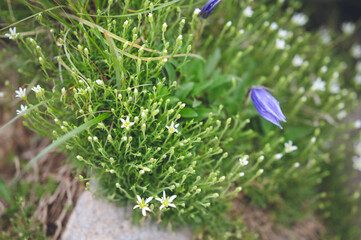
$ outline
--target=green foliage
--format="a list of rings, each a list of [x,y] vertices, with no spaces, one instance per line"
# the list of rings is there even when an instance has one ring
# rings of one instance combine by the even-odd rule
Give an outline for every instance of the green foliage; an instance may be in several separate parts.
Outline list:
[[[88,183],[91,178],[98,179],[107,198],[114,201],[126,201],[144,208],[148,207],[152,216],[175,225],[182,222],[203,230],[204,236],[235,239],[247,234],[247,239],[253,239],[253,233],[247,233],[245,227],[223,213],[241,189],[252,203],[273,212],[279,222],[291,225],[298,219],[316,212],[333,222],[341,219],[327,197],[337,195],[340,186],[323,190],[331,174],[338,174],[333,169],[345,159],[340,155],[346,144],[331,146],[334,137],[345,133],[345,139],[353,140],[347,131],[354,126],[341,120],[357,106],[356,84],[347,80],[347,66],[327,42],[323,44],[319,34],[307,32],[298,21],[290,21],[300,6],[299,2],[291,0],[288,4],[265,1],[223,1],[206,21],[194,13],[194,7],[202,4],[194,1],[86,1],[82,3],[68,0],[65,5],[57,6],[51,1],[42,0],[40,4],[24,2],[37,15],[28,25],[20,24],[18,32],[25,31],[31,25],[40,26],[43,32],[35,39],[21,34],[15,39],[29,60],[23,74],[28,77],[27,90],[41,84],[24,100],[29,107],[37,106],[24,114],[27,127],[54,139],[54,146],[64,142],[63,147],[74,159],[74,163],[89,175],[78,177]],[[287,119],[284,132],[261,118],[251,104],[246,104],[249,87],[261,85],[274,90],[273,94],[280,102]],[[137,202],[137,194],[142,198],[162,197],[163,191],[169,196],[176,195],[174,208],[153,199],[149,205]],[[339,199],[347,199],[348,208],[355,209],[357,199],[344,191]],[[357,234],[348,235],[352,226],[345,224],[337,230],[337,234],[351,238]],[[43,77],[30,80],[35,69],[41,69]],[[223,232],[207,226],[217,225],[220,216]],[[242,12],[250,3],[253,12],[252,16]],[[135,210],[135,218],[141,217],[141,211]],[[98,121],[104,114],[108,117]],[[160,210],[162,204],[167,206]]]
[[[34,217],[34,213],[39,204],[36,200],[39,200],[45,194],[51,194],[57,186],[53,180],[51,178],[46,184],[21,181],[14,187],[10,190],[2,183],[0,188],[7,188],[7,197],[3,198],[7,207],[5,211],[2,214],[0,220],[0,226],[2,226],[2,230],[0,233],[0,239],[36,239],[43,240],[48,239],[42,228],[38,221]],[[1,194],[0,197],[4,197]]]

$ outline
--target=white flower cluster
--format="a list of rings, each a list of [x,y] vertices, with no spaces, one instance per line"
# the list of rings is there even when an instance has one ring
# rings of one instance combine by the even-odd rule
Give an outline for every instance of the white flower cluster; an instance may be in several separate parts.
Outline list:
[[[133,209],[137,209],[137,208],[141,209],[143,217],[144,216],[146,216],[146,212],[148,211],[151,212],[151,209],[149,208],[149,204],[153,199],[153,197],[150,197],[145,200],[138,195],[136,195],[137,199],[136,203],[138,204],[134,206]],[[163,197],[161,198],[156,197],[155,199],[161,203],[160,209],[171,207],[176,208],[176,206],[173,202],[173,200],[178,196],[174,195],[170,197],[167,197],[165,191],[163,191]]]

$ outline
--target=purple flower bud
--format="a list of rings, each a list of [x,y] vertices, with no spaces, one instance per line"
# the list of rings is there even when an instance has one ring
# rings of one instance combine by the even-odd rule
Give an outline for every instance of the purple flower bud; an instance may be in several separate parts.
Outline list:
[[[209,0],[206,4],[201,11],[200,15],[204,18],[207,18],[214,9],[215,8],[217,4],[221,2],[221,0]]]
[[[253,87],[251,90],[251,98],[255,107],[260,115],[265,119],[269,121],[280,128],[283,129],[279,122],[280,121],[286,122],[286,118],[282,112],[278,101],[269,93],[263,88],[257,88]]]

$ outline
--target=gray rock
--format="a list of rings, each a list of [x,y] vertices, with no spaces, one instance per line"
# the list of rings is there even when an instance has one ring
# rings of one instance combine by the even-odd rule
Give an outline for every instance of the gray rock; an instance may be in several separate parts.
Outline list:
[[[147,220],[137,225],[132,224],[132,222],[130,218],[132,209],[129,207],[118,207],[111,203],[110,203],[103,199],[96,198],[89,191],[84,191],[78,201],[72,213],[62,236],[62,240],[192,240],[192,235],[189,230],[185,230],[174,232],[161,228],[156,224]]]

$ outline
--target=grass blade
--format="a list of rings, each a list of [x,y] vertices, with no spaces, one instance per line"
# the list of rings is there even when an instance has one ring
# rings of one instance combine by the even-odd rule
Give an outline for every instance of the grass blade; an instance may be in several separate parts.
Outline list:
[[[48,102],[47,100],[46,102],[42,102],[28,109],[22,113],[18,115],[12,119],[3,126],[0,129],[0,133],[7,127],[13,123],[18,119],[23,116],[27,114],[31,111],[39,106],[40,106]]]

